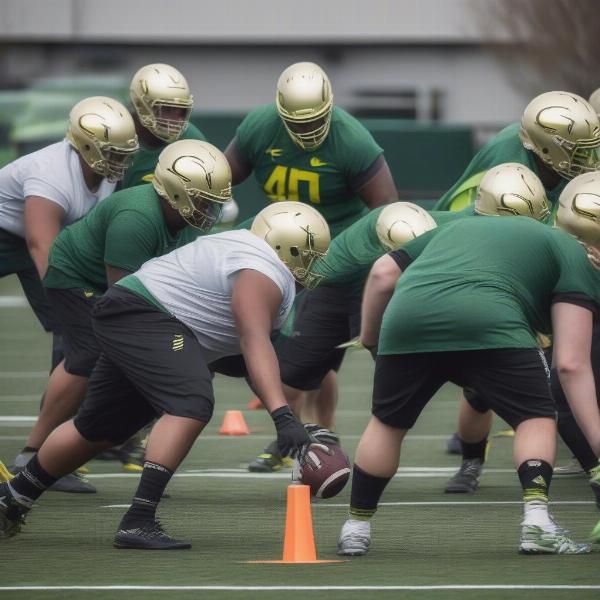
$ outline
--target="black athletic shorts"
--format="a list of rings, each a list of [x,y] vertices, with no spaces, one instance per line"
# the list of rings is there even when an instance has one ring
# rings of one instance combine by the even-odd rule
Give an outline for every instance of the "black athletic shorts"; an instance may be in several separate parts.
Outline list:
[[[358,335],[360,328],[361,292],[342,286],[329,286],[323,285],[305,294],[297,309],[292,334],[288,336],[281,336],[276,346],[283,383],[300,390],[317,390],[329,370],[339,370],[345,351],[335,347],[350,340]]]
[[[212,418],[214,402],[211,376],[198,341],[190,330],[175,318],[161,311],[133,293],[117,285],[110,288],[96,304],[93,311],[93,325],[102,353],[91,375],[85,399],[74,422],[76,427],[83,437],[91,441],[109,440],[116,444],[124,442],[152,420],[165,414],[192,418],[207,423]]]
[[[542,417],[555,418],[556,413],[549,386],[549,370],[543,353],[536,348],[528,349],[496,349],[469,351],[441,352],[377,356],[375,369],[372,414],[389,426],[404,429],[410,429],[427,403],[445,382],[450,381],[461,387],[474,389],[484,396],[491,409],[514,428],[527,419]]]
[[[101,296],[90,290],[81,288],[69,289],[46,288],[47,295],[52,305],[56,319],[59,321],[63,336],[63,349],[65,361],[64,367],[67,373],[85,377],[89,377],[100,355],[101,351],[92,326],[91,313],[96,302]]]
[[[39,276],[36,268],[30,256],[26,242],[23,238],[0,228],[0,278],[15,273],[19,279],[24,293],[30,305],[44,330],[60,333],[59,327]]]
[[[491,410],[489,404],[484,395],[477,391],[471,388],[464,388],[463,390],[464,396],[471,408],[477,412],[483,414],[490,410]],[[550,364],[552,355],[552,348],[549,347],[542,350],[547,364]]]

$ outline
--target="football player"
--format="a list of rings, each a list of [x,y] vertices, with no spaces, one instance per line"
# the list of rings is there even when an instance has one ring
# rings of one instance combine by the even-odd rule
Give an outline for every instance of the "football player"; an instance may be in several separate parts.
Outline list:
[[[225,152],[232,169],[233,185],[240,183],[252,174],[270,201],[291,200],[309,204],[323,214],[334,237],[372,209],[398,199],[396,188],[382,150],[365,127],[341,108],[335,106],[330,80],[324,71],[315,63],[301,62],[287,67],[280,76],[277,85],[275,102],[255,109],[246,116]],[[278,349],[282,377],[288,401],[297,412],[305,392],[315,395],[327,373],[339,367],[344,352],[332,348],[357,334],[361,297],[342,287],[334,288],[323,286],[306,296],[298,307],[291,337],[284,337]],[[270,471],[280,469],[284,461],[272,444],[249,465],[252,471]]]
[[[501,163],[514,162],[525,165],[540,178],[552,207],[556,209],[559,195],[568,181],[578,174],[598,169],[600,165],[598,150],[600,146],[600,124],[595,111],[585,99],[568,92],[553,91],[544,93],[533,99],[525,109],[520,123],[511,124],[498,133],[478,152],[457,182],[436,203],[434,210],[459,210],[474,202],[477,192],[477,186],[488,169]]]
[[[23,450],[15,459],[15,468],[21,468],[28,462],[53,429],[74,415],[83,398],[89,377],[100,353],[91,324],[91,311],[96,302],[109,287],[153,257],[167,253],[178,246],[178,234],[188,225],[206,231],[214,225],[224,204],[231,199],[230,169],[222,153],[209,143],[198,140],[180,140],[167,146],[160,154],[152,183],[120,191],[112,195],[87,214],[85,218],[65,228],[54,241],[50,254],[48,271],[43,282],[63,334],[65,359],[61,366],[74,382],[68,393],[50,377],[43,407]],[[77,493],[95,492],[89,483],[68,475],[54,486],[54,490]]]
[[[47,271],[49,249],[62,228],[84,217],[96,204],[114,191],[117,182],[122,178],[138,147],[134,123],[127,109],[118,101],[105,97],[91,97],[78,102],[70,111],[68,128],[65,139],[14,161],[0,170],[0,276],[16,273],[29,302],[44,329],[53,332],[53,377],[59,393],[70,389],[75,380],[61,367],[62,352],[58,339],[59,326],[41,283]]]
[[[566,92],[554,91],[544,93],[533,99],[524,110],[520,124],[516,123],[509,125],[490,140],[475,156],[461,177],[435,205],[434,210],[460,210],[474,202],[480,181],[490,167],[507,162],[515,162],[525,165],[540,178],[554,212],[558,203],[558,198],[568,180],[581,173],[599,168],[600,124],[593,108],[582,97]],[[461,454],[460,440],[456,432],[447,442],[447,451],[452,454]],[[470,410],[465,401],[460,405],[463,411]]]
[[[131,113],[135,123],[136,130],[140,143],[140,149],[122,181],[119,187],[126,188],[151,182],[159,156],[166,145],[180,139],[188,139],[207,140],[204,135],[190,120],[193,104],[193,96],[185,77],[173,66],[158,63],[147,65],[139,69],[133,77],[130,86]]]
[[[125,440],[151,420],[158,417],[149,438],[144,469],[131,506],[122,519],[113,542],[117,548],[156,549],[190,548],[189,543],[171,538],[156,519],[156,509],[166,485],[212,415],[214,402],[210,364],[223,358],[242,355],[254,388],[272,416],[281,453],[303,451],[312,439],[287,406],[281,383],[277,359],[269,336],[282,325],[290,310],[296,293],[296,285],[315,285],[311,264],[328,249],[329,229],[321,215],[309,205],[288,202],[262,210],[257,216],[250,231],[232,231],[203,237],[166,255],[147,262],[139,271],[120,280],[94,305],[93,325],[102,353],[91,376],[86,396],[77,417],[54,430],[24,469],[9,482],[0,484],[0,537],[15,536],[33,502],[61,476],[93,457],[98,451]]]
[[[402,440],[432,396],[447,381],[478,390],[486,399],[490,407],[515,429],[514,461],[523,490],[524,512],[519,547],[520,553],[577,554],[590,552],[590,546],[573,542],[548,513],[547,506],[556,446],[555,407],[548,386],[549,369],[533,332],[553,333],[555,366],[567,398],[594,451],[600,455],[600,419],[590,358],[593,313],[600,303],[600,275],[591,264],[586,249],[569,234],[529,219],[507,217],[500,219],[462,219],[429,232],[374,263],[365,291],[360,338],[365,347],[377,346],[372,416],[356,450],[349,517],[341,531],[337,551],[344,555],[364,555],[370,544],[370,521],[387,484],[397,471]],[[559,224],[590,245],[598,242],[600,231],[596,217],[582,210],[561,224],[559,207]],[[469,252],[464,252],[463,239],[469,239]]]

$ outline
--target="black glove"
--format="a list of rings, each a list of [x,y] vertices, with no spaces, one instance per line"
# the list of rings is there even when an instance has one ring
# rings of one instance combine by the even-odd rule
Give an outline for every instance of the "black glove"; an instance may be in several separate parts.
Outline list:
[[[304,427],[311,438],[315,442],[326,445],[340,445],[340,440],[338,435],[328,429],[317,424],[310,423],[308,424],[304,424]]]
[[[288,406],[283,406],[270,413],[277,431],[277,443],[279,451],[282,456],[290,456],[293,458],[302,453],[312,441],[309,435],[300,421],[294,415]]]

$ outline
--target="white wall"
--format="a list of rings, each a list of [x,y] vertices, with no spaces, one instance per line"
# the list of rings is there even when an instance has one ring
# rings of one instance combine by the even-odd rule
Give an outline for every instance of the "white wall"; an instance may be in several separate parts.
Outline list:
[[[500,124],[518,119],[528,100],[527,92],[521,93],[512,87],[495,59],[479,47],[354,47],[324,50],[308,47],[130,47],[115,49],[104,47],[93,52],[110,53],[124,61],[119,70],[128,79],[138,67],[151,62],[166,62],[177,66],[186,76],[194,92],[197,107],[209,110],[245,110],[258,104],[272,101],[277,77],[287,65],[300,60],[312,60],[322,65],[332,79],[336,100],[341,106],[352,104],[354,90],[359,87],[398,88],[415,88],[424,96],[433,88],[444,90],[445,100],[444,120],[450,123]],[[48,47],[15,47],[8,50],[0,60],[0,71],[9,79],[71,74],[85,74],[88,56],[92,52],[67,46]]]
[[[474,22],[474,4],[492,3],[498,0],[363,0],[223,0],[216,2],[195,0],[1,0],[0,5],[0,39],[24,40],[57,39],[76,41],[104,41],[148,43],[230,43],[283,42],[287,43],[390,42],[434,42],[457,43],[481,41],[482,35]],[[485,36],[504,37],[500,31]]]

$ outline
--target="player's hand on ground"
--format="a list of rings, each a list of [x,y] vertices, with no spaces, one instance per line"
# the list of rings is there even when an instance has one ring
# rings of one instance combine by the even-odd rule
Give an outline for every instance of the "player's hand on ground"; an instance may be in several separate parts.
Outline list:
[[[308,423],[303,425],[310,436],[316,443],[328,445],[332,444],[336,445],[340,445],[340,440],[338,435],[328,429],[317,424]]]
[[[301,422],[297,419],[288,406],[283,406],[272,412],[271,416],[275,425],[277,433],[277,443],[279,451],[282,456],[288,456],[295,457],[304,451],[304,447],[309,445],[313,441],[304,427]]]

